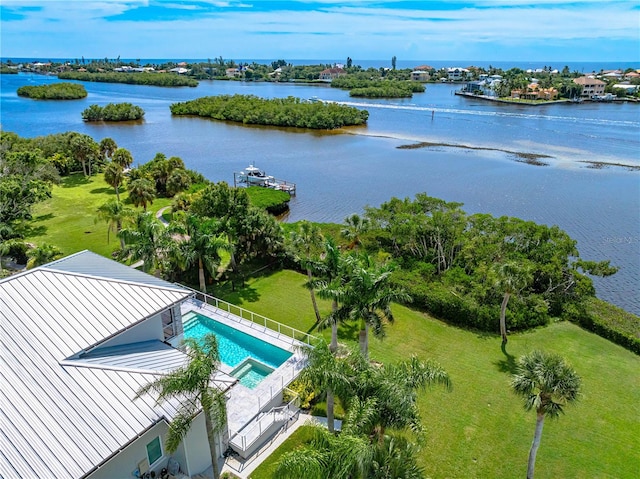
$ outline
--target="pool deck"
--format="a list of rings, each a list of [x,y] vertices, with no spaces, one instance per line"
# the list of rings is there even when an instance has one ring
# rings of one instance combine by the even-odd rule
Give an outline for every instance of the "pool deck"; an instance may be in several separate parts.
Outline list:
[[[304,368],[305,360],[299,349],[305,344],[286,335],[244,319],[238,316],[195,299],[183,302],[181,309],[182,315],[193,312],[203,315],[292,353],[292,356],[273,372],[257,385],[256,389],[249,389],[238,382],[228,390],[227,415],[230,437],[244,428],[259,414],[281,404],[280,397],[282,392],[289,383],[293,381]],[[233,368],[221,363],[220,370],[226,374],[230,374]],[[272,403],[277,400],[277,405]]]

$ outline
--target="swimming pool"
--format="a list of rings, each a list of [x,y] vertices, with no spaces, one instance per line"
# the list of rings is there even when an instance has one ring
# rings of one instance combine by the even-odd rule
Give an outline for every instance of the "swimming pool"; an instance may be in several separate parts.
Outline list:
[[[234,369],[231,375],[240,379],[240,383],[252,389],[261,381],[291,357],[292,353],[233,328],[208,317],[194,312],[190,312],[183,315],[184,338],[198,339],[209,333],[215,334],[217,339],[221,362]]]

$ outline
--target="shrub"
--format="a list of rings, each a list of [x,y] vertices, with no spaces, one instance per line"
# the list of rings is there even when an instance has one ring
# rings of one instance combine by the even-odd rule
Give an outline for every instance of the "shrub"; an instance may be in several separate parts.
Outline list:
[[[86,121],[126,121],[142,119],[145,113],[141,107],[128,103],[109,103],[104,107],[94,104],[82,112],[82,118]]]
[[[46,85],[34,86],[23,86],[17,89],[17,95],[35,99],[56,99],[61,100],[78,99],[86,97],[87,93],[83,85],[72,83],[65,82]]]

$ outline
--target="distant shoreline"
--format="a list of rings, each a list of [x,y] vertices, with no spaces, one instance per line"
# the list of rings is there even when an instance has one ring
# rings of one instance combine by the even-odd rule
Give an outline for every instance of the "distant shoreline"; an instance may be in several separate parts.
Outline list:
[[[498,98],[486,95],[480,95],[458,90],[453,93],[456,95],[498,103],[533,106],[538,106],[554,104],[560,104],[564,103],[571,104],[585,102],[596,102],[595,100],[589,99],[581,99],[581,102],[574,102],[569,99],[547,100],[538,101],[516,100],[517,99],[512,100],[505,98]],[[633,103],[638,103],[638,100],[633,98],[615,98],[609,101],[615,102],[626,101]]]

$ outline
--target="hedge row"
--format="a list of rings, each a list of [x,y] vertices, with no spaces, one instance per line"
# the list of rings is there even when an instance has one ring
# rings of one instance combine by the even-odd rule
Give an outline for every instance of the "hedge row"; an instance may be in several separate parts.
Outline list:
[[[432,282],[425,281],[420,274],[411,271],[397,270],[392,277],[392,283],[408,292],[413,299],[411,306],[429,313],[434,316],[450,323],[468,328],[497,333],[499,329],[500,307],[500,301],[490,305],[480,305],[470,297],[460,294],[448,287],[436,281]],[[550,319],[543,308],[537,307],[541,299],[534,297],[526,302],[512,297],[509,303],[506,319],[508,330],[524,330],[547,324]]]
[[[577,323],[582,327],[631,351],[640,355],[640,338],[634,336],[628,333],[611,328],[610,325],[593,314],[589,313],[572,318],[572,321]]]

